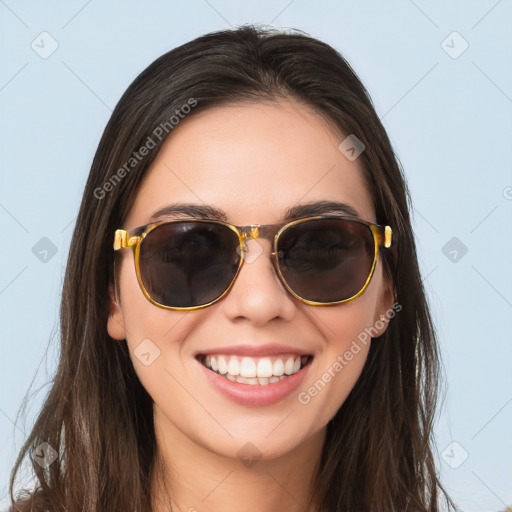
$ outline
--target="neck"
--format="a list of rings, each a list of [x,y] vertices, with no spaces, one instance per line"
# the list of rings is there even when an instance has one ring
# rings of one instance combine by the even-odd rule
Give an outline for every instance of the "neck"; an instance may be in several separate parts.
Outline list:
[[[314,504],[310,503],[314,481],[318,471],[322,449],[325,438],[325,428],[290,452],[274,458],[264,458],[244,462],[238,458],[226,457],[196,443],[185,435],[167,420],[162,418],[163,414],[160,410],[154,415],[159,417],[155,424],[155,430],[157,442],[158,460],[152,480],[153,511],[158,512],[241,512],[283,512],[317,512]]]

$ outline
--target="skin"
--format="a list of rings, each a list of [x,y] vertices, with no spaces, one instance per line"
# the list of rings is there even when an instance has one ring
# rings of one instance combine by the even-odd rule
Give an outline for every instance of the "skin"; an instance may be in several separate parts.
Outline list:
[[[134,368],[154,402],[154,422],[159,452],[165,463],[164,479],[173,497],[173,510],[270,512],[315,510],[313,506],[306,508],[325,437],[326,425],[348,396],[361,373],[371,343],[362,346],[360,352],[306,405],[299,403],[296,391],[277,404],[263,407],[240,406],[227,399],[208,383],[193,355],[208,347],[233,345],[241,342],[257,344],[276,342],[305,349],[315,356],[306,379],[298,391],[307,390],[348,348],[364,329],[373,326],[393,303],[389,284],[384,279],[380,257],[368,289],[355,301],[331,307],[316,307],[302,303],[284,289],[270,262],[271,243],[266,239],[248,241],[249,252],[256,242],[264,252],[252,262],[244,264],[229,294],[206,309],[189,312],[170,311],[154,306],[144,297],[137,281],[132,251],[122,250],[118,298],[112,290],[108,331],[111,337],[128,342]],[[277,103],[246,103],[212,108],[183,120],[165,143],[144,180],[123,227],[129,230],[148,223],[153,211],[178,202],[210,205],[226,211],[227,221],[236,225],[279,223],[286,208],[320,200],[342,201],[354,207],[362,219],[376,222],[374,208],[358,161],[349,161],[337,148],[345,137],[309,109],[297,102],[282,100]],[[161,353],[148,367],[132,354],[137,346],[149,337]],[[249,468],[237,456],[238,451],[249,441],[259,450],[261,458]],[[162,486],[153,480],[158,510],[164,510]]]

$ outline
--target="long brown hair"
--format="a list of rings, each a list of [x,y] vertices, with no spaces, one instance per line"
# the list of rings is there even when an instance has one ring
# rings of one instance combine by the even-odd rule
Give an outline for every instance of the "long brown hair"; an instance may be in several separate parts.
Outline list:
[[[106,127],[93,161],[72,238],[61,302],[61,356],[53,384],[32,431],[18,456],[10,481],[11,498],[16,510],[53,511],[151,511],[150,483],[157,457],[151,398],[139,382],[130,359],[126,343],[113,340],[107,333],[108,287],[113,281],[114,266],[113,235],[128,213],[143,178],[166,137],[186,111],[190,116],[207,108],[236,101],[292,99],[310,107],[330,121],[342,134],[355,134],[366,147],[360,158],[375,208],[377,223],[391,225],[399,240],[395,251],[383,255],[384,270],[394,283],[395,298],[402,308],[379,341],[372,344],[363,372],[350,395],[329,424],[314,496],[322,511],[438,511],[441,496],[447,498],[437,478],[432,450],[432,431],[440,370],[436,338],[420,274],[409,214],[409,195],[401,168],[365,88],[344,58],[330,46],[295,30],[288,33],[246,26],[202,36],[161,56],[135,79],[118,103]],[[38,488],[14,496],[18,475],[26,456],[31,462]],[[29,456],[42,443],[48,443],[59,455],[45,470]],[[146,145],[149,154],[135,162],[133,153]]]

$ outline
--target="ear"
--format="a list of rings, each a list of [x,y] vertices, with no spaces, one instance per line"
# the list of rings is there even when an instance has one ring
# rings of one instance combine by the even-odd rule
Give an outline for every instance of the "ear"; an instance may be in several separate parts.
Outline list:
[[[110,283],[108,288],[109,298],[109,313],[107,323],[107,329],[109,334],[113,339],[120,340],[124,340],[126,337],[126,332],[124,324],[124,318],[120,304],[117,295],[114,291],[114,287],[112,283]]]
[[[383,285],[376,308],[374,317],[374,321],[372,329],[372,337],[377,338],[383,335],[386,331],[391,320],[402,307],[395,300],[395,296],[394,285],[388,276],[384,276]]]

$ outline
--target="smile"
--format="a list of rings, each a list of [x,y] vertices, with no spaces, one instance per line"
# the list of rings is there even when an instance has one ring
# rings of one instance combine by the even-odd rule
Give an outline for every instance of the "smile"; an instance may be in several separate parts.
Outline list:
[[[207,355],[198,355],[197,358],[202,365],[218,375],[230,381],[250,385],[264,385],[273,384],[286,379],[295,374],[311,362],[313,356],[305,355],[290,354],[275,356],[254,357],[217,354],[211,354]]]

